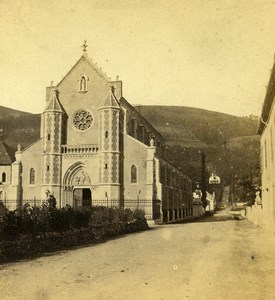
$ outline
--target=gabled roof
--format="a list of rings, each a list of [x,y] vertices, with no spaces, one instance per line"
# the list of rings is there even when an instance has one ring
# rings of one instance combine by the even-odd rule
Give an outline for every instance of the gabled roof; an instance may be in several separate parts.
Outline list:
[[[10,165],[14,162],[15,158],[14,151],[7,145],[2,141],[0,141],[0,165]]]
[[[102,69],[97,66],[97,64],[92,61],[93,60],[89,58],[86,52],[80,57],[80,58],[74,65],[67,73],[57,85],[57,88],[63,81],[72,71],[82,60],[86,60],[96,71],[99,75],[103,77],[105,80],[109,82],[110,80],[106,74],[102,71]]]
[[[106,98],[101,106],[102,107],[115,107],[120,108],[120,106],[118,100],[117,100],[115,95],[114,92],[114,88],[111,86],[107,96]]]

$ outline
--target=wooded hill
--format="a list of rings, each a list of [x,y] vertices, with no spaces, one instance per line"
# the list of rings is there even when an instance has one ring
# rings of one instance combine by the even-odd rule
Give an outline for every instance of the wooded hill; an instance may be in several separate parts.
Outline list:
[[[206,155],[206,165],[209,174],[215,173],[221,177],[224,184],[229,184],[234,177],[236,181],[252,180],[259,181],[259,136],[255,135],[258,124],[256,117],[238,117],[227,114],[195,108],[176,106],[140,106],[134,106],[166,139],[169,146],[168,157],[173,163],[177,165],[194,181],[199,181],[200,175],[200,157],[203,150]],[[2,129],[3,140],[9,145],[15,149],[19,143],[24,147],[32,143],[40,137],[40,114],[32,114],[0,106],[0,129]]]
[[[205,110],[203,109],[179,106],[136,106],[136,108],[167,140],[169,145],[180,145],[184,147],[196,147],[201,148],[213,145],[231,142],[234,138],[245,137],[248,141],[251,136],[255,136],[258,124],[258,121],[253,117],[238,117],[227,114]],[[236,140],[233,144],[236,145]]]
[[[33,114],[20,111],[0,106],[0,128],[2,131],[2,139],[10,146],[15,150],[19,143],[24,148],[32,143],[39,138],[40,134],[40,114]]]
[[[169,160],[180,167],[194,181],[200,181],[201,173],[201,155],[203,151],[206,155],[206,164],[208,175],[214,173],[220,177],[224,185],[232,185],[237,188],[241,185],[247,187],[255,184],[260,185],[260,137],[256,135],[258,120],[255,116],[245,117],[239,117],[217,112],[196,108],[177,106],[136,106],[136,108],[167,140],[169,146],[168,156]]]

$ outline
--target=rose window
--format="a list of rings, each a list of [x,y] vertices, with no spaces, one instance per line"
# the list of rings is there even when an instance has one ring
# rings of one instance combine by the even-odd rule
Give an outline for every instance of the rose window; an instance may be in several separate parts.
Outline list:
[[[79,110],[75,112],[73,116],[73,123],[76,128],[80,130],[85,130],[92,126],[93,118],[90,112],[83,110]]]

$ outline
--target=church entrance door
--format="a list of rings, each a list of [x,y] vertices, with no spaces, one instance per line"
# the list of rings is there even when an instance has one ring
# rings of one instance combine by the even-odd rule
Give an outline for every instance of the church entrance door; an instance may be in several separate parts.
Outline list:
[[[91,203],[92,197],[91,189],[87,188],[75,188],[73,192],[74,206],[74,208],[89,208],[91,207]]]
[[[64,176],[63,183],[64,190],[63,197],[63,203],[64,207],[67,204],[75,208],[90,208],[92,200],[92,184],[84,163],[82,162],[78,162],[69,167]]]

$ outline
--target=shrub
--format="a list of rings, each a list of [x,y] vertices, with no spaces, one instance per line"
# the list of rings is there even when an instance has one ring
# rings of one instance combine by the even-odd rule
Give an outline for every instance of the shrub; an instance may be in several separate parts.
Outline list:
[[[127,233],[135,232],[148,229],[148,225],[144,216],[144,211],[140,210],[132,211],[128,209],[123,210],[118,208],[98,207],[94,207],[89,210],[75,210],[68,206],[62,209],[52,208],[47,205],[43,205],[40,207],[32,207],[25,205],[22,209],[6,212],[0,222],[0,232],[1,236],[0,249],[0,263],[17,259],[37,256],[45,252],[59,250],[78,245],[82,245],[93,242],[101,241],[107,238],[116,236]]]
[[[101,206],[93,207],[89,210],[72,209],[71,207],[67,206],[61,209],[53,208],[47,205],[30,207],[27,203],[22,209],[18,209],[14,211],[6,211],[0,221],[0,234],[6,239],[14,239],[20,234],[30,234],[35,235],[48,232],[63,232],[74,229],[105,226],[107,236],[108,235],[117,234],[121,229],[121,224],[132,223],[136,220],[146,221],[144,211],[136,209],[134,212],[129,209],[122,210],[124,209],[105,207]]]
[[[6,214],[8,210],[2,201],[0,199],[0,219]]]
[[[134,215],[133,211],[129,209],[125,209],[123,212],[123,216],[122,218],[124,222],[130,222],[134,219]]]
[[[139,220],[146,220],[145,215],[145,211],[140,209],[135,209],[133,213],[133,215],[134,219]]]
[[[92,208],[90,216],[90,225],[93,226],[98,225],[102,225],[108,223],[117,224],[115,223],[123,222],[124,220],[124,213],[122,209],[111,207],[97,206]]]
[[[4,238],[9,239],[13,239],[18,233],[18,221],[15,212],[11,212],[9,211],[2,217],[1,224],[1,230],[2,230],[1,234]]]

